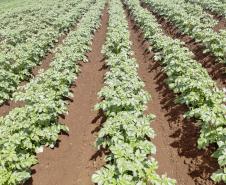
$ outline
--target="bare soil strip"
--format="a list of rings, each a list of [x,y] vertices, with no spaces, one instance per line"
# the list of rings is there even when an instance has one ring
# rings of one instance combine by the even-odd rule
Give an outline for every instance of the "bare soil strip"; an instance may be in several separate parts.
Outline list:
[[[98,99],[97,94],[103,86],[103,77],[106,71],[104,64],[104,57],[101,53],[102,46],[105,42],[108,18],[107,7],[106,7],[103,13],[101,27],[96,33],[92,45],[92,51],[88,53],[89,63],[85,64],[81,63],[81,73],[76,81],[76,85],[70,88],[74,92],[74,97],[69,105],[69,114],[60,120],[68,126],[70,130],[69,132],[69,136],[62,135],[60,138],[59,146],[53,150],[49,149],[45,149],[44,152],[38,155],[39,164],[33,167],[33,172],[32,179],[25,184],[30,185],[92,185],[91,176],[103,163],[102,157],[99,156],[94,145],[97,131],[103,121],[100,115],[94,109],[95,104],[98,103]]]
[[[143,7],[148,9],[156,18],[158,22],[161,26],[165,34],[175,39],[178,39],[184,42],[185,42],[185,46],[191,51],[194,53],[194,58],[197,62],[201,63],[204,68],[206,68],[209,74],[212,78],[217,83],[218,87],[223,88],[226,86],[226,68],[225,64],[221,63],[218,62],[216,58],[212,54],[208,53],[202,53],[205,49],[205,47],[200,43],[195,42],[195,41],[192,37],[185,35],[180,32],[178,28],[168,21],[164,17],[160,16],[151,10],[152,9],[146,6],[147,5],[142,4]]]
[[[211,153],[211,150],[197,150],[197,139],[199,136],[199,129],[193,120],[188,120],[183,118],[183,114],[187,110],[186,106],[173,104],[175,96],[173,92],[169,90],[164,81],[166,77],[159,63],[153,60],[154,53],[148,52],[149,45],[144,39],[142,32],[138,29],[130,18],[128,18],[130,32],[131,34],[131,40],[133,43],[133,50],[135,53],[135,57],[139,64],[139,74],[141,78],[145,83],[147,91],[151,94],[152,98],[148,105],[147,113],[152,113],[156,115],[156,119],[151,125],[154,129],[157,135],[153,141],[157,148],[156,158],[159,163],[159,173],[162,174],[167,173],[169,177],[177,179],[177,185],[213,185],[214,183],[210,180],[210,176],[218,167],[217,161],[210,157]]]

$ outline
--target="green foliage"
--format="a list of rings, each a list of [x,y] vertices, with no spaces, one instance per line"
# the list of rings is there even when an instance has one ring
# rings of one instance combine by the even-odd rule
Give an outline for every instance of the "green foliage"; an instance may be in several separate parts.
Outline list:
[[[218,15],[220,15],[225,16],[226,14],[226,5],[225,3],[218,0],[185,0],[191,2],[191,3],[195,3],[200,5],[205,9],[210,11]]]
[[[203,19],[199,15],[191,16],[191,14],[180,9],[181,5],[180,3],[176,4],[175,3],[174,1],[162,0],[143,0],[145,3],[152,7],[153,10],[160,15],[161,15],[167,18],[170,22],[174,23],[179,30],[183,33],[187,34],[193,37],[197,42],[201,42],[206,48],[205,52],[210,52],[217,57],[218,60],[222,62],[226,63],[226,31],[222,30],[218,33],[213,31],[213,28],[214,24],[210,22],[212,21],[205,21],[203,24]],[[182,0],[178,0],[176,1],[180,1]]]
[[[0,185],[9,185],[21,184],[30,177],[30,167],[37,163],[36,154],[44,146],[54,147],[58,139],[58,134],[62,132],[68,132],[68,128],[58,122],[58,116],[67,113],[67,104],[65,98],[71,96],[69,88],[74,81],[76,76],[79,72],[78,63],[74,63],[82,60],[86,61],[85,53],[90,50],[90,43],[93,37],[93,34],[100,24],[100,16],[105,4],[105,0],[101,0],[89,8],[89,10],[81,20],[76,31],[70,32],[63,45],[58,50],[53,61],[50,66],[46,71],[42,71],[26,85],[21,87],[20,90],[13,95],[14,100],[22,101],[25,102],[25,106],[20,108],[15,108],[6,116],[0,118]]]
[[[39,3],[38,5],[30,8],[24,7],[16,11],[8,12],[0,15],[0,81],[0,104],[11,98],[12,93],[16,90],[21,81],[30,78],[32,74],[31,69],[35,66],[41,63],[42,59],[45,55],[53,46],[59,36],[70,29],[74,25],[76,24],[83,14],[87,11],[89,7],[95,0],[85,0],[81,3],[71,0],[69,1],[57,1],[53,3],[53,1],[46,3]]]
[[[154,119],[154,115],[149,115],[145,116],[143,112],[149,99],[149,94],[143,90],[144,84],[138,76],[137,69],[138,65],[136,63],[135,59],[131,57],[132,54],[127,22],[120,0],[110,0],[109,13],[110,14],[108,30],[106,42],[103,48],[103,52],[106,57],[106,62],[109,69],[105,77],[105,85],[99,93],[99,95],[103,100],[95,108],[103,110],[107,118],[107,120],[99,133],[96,143],[98,149],[103,148],[107,149],[111,152],[106,158],[107,164],[92,176],[92,180],[99,185],[144,185],[148,184],[159,185],[171,185],[175,184],[175,180],[170,179],[165,176],[160,177],[156,172],[158,165],[154,158],[148,156],[156,153],[156,148],[147,138],[153,138],[155,134],[153,130],[150,126],[150,122]]]
[[[199,148],[204,148],[208,146],[212,143],[218,143],[218,150],[212,156],[217,158],[221,169],[217,174],[213,175],[213,179],[219,181],[220,178],[225,181],[224,175],[226,152],[226,132],[225,128],[226,120],[225,93],[217,88],[215,83],[208,74],[206,70],[198,63],[192,59],[193,55],[187,48],[183,47],[183,43],[178,40],[165,36],[154,16],[153,16],[146,10],[141,7],[138,0],[125,0],[126,5],[128,6],[135,21],[142,29],[146,38],[152,47],[156,54],[154,59],[161,62],[165,72],[168,77],[166,81],[170,89],[172,89],[177,95],[176,102],[182,104],[189,106],[189,111],[185,114],[188,118],[193,117],[199,121],[201,129],[200,137],[198,143]]]
[[[205,12],[201,6],[196,3],[190,3],[189,0],[176,0],[174,1],[176,8],[180,8],[180,11],[183,12],[184,15],[187,16],[189,15],[192,19],[195,19],[195,21],[200,22],[202,25],[203,26],[207,28],[211,28],[217,25],[218,21],[213,18],[213,16]]]

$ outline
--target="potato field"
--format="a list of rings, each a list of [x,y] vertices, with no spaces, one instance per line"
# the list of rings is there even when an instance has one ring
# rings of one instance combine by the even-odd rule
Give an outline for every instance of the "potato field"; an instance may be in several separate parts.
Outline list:
[[[226,185],[226,0],[7,0],[0,0],[0,185]]]

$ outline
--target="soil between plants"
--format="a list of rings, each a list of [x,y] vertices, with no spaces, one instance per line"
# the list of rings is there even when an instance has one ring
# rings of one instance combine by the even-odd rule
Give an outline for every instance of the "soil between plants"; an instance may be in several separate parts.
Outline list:
[[[188,110],[184,105],[176,105],[174,102],[175,94],[171,91],[168,88],[164,81],[167,78],[158,62],[153,61],[154,52],[147,52],[149,47],[148,43],[144,41],[144,38],[142,33],[134,24],[130,17],[128,17],[129,27],[133,44],[134,57],[135,57],[139,65],[139,75],[145,84],[145,88],[151,95],[152,99],[148,104],[147,113],[151,113],[156,115],[156,119],[151,125],[157,135],[153,141],[157,148],[157,153],[155,157],[159,164],[158,174],[167,174],[168,177],[176,179],[178,185],[214,185],[214,182],[210,178],[211,174],[219,168],[216,160],[210,157],[213,149],[205,150],[197,150],[197,140],[199,136],[199,127],[196,125],[194,120],[188,120],[183,118],[183,114]]]
[[[69,136],[61,135],[59,141],[59,146],[53,150],[45,148],[44,152],[38,155],[39,164],[38,164],[32,168],[33,174],[31,179],[25,184],[28,185],[89,185],[93,184],[91,181],[91,175],[103,165],[103,156],[99,156],[97,151],[94,145],[97,131],[103,121],[101,115],[96,111],[94,109],[95,104],[98,103],[98,98],[97,94],[103,85],[103,77],[106,71],[104,64],[104,57],[101,53],[102,46],[105,41],[107,29],[108,15],[106,6],[102,16],[101,28],[96,32],[92,43],[92,51],[87,54],[90,63],[81,63],[81,73],[76,81],[76,85],[72,86],[71,89],[74,93],[74,97],[69,105],[69,114],[63,119],[59,120],[70,128]]]

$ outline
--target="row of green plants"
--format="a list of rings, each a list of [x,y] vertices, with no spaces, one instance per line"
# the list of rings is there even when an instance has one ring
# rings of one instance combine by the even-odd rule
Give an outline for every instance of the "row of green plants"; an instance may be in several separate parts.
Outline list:
[[[20,184],[27,180],[30,176],[31,171],[30,167],[37,163],[36,153],[41,152],[46,146],[53,148],[58,140],[58,134],[64,132],[68,132],[68,128],[57,120],[59,116],[67,113],[67,98],[73,97],[69,89],[71,84],[74,82],[79,72],[79,61],[87,61],[85,54],[91,49],[90,47],[94,32],[100,25],[100,17],[105,5],[106,0],[98,0],[95,4],[90,7],[88,12],[83,17],[79,23],[75,31],[70,32],[63,45],[59,47],[54,59],[47,70],[43,71],[34,78],[13,95],[13,99],[25,102],[25,106],[13,109],[7,116],[0,118],[0,185],[13,185]]]
[[[11,1],[7,0],[1,0],[0,3],[0,10],[1,14],[6,12],[9,11],[14,11],[12,10],[19,8],[17,7],[27,6],[31,4],[32,2],[32,0],[9,0]]]
[[[222,2],[218,0],[187,0],[185,1],[189,1],[189,2],[198,4],[203,7],[203,8],[212,12],[217,15],[226,16],[226,4],[225,4]]]
[[[144,2],[149,6],[151,7],[153,11],[160,15],[164,17],[171,22],[183,33],[188,35],[192,37],[196,40],[196,42],[202,43],[205,47],[204,53],[210,52],[211,53],[218,59],[217,61],[221,62],[226,63],[226,31],[221,29],[218,33],[213,30],[211,25],[207,26],[206,25],[202,23],[201,19],[197,16],[197,18],[195,18],[189,14],[184,12],[183,9],[180,9],[180,5],[177,6],[173,1],[163,0],[141,0]]]
[[[14,12],[14,13],[16,12],[18,13],[25,10],[26,9],[30,8],[32,9],[35,7],[31,5],[35,4],[34,3],[34,1],[30,0],[2,0],[0,3],[1,7],[0,5],[0,10],[1,12],[0,17],[2,17],[2,15],[6,15],[7,14],[9,15]],[[39,3],[38,1],[41,1],[39,0],[37,0],[37,4],[34,5],[39,6]]]
[[[194,19],[199,19],[200,23],[202,23],[204,27],[211,28],[215,26],[218,22],[218,21],[213,18],[213,16],[205,12],[201,6],[196,3],[191,3],[187,0],[175,0],[174,2],[178,9],[180,6],[180,11],[182,11],[187,14],[188,14]]]
[[[21,11],[14,11],[5,13],[0,15],[0,27],[1,41],[3,45],[1,48],[5,48],[9,43],[13,46],[26,42],[30,38],[34,36],[40,36],[39,32],[43,32],[45,29],[49,29],[53,27],[52,29],[58,26],[58,28],[63,20],[66,23],[70,24],[70,20],[64,20],[65,18],[69,19],[71,15],[73,15],[71,11],[78,5],[78,1],[69,1],[67,2],[58,0],[53,3],[53,1],[47,1],[39,2],[33,1],[32,8],[28,6],[23,7]]]
[[[177,95],[176,99],[176,103],[185,104],[190,110],[184,114],[188,118],[195,117],[200,125],[200,136],[198,140],[198,148],[202,149],[207,147],[211,144],[216,143],[218,146],[217,150],[213,153],[213,157],[217,158],[220,169],[212,175],[212,179],[217,182],[222,180],[226,183],[226,127],[225,129],[226,121],[226,112],[225,101],[226,101],[224,92],[218,89],[215,82],[211,78],[206,70],[197,62],[192,57],[192,53],[185,47],[184,47],[182,42],[176,39],[166,36],[154,16],[148,11],[140,6],[139,0],[124,0],[125,3],[129,9],[132,17],[142,30],[146,39],[150,45],[150,50],[155,51],[155,60],[161,62],[164,71],[168,77],[166,82],[171,90]]]
[[[156,172],[158,166],[157,161],[152,157],[156,152],[156,148],[153,143],[148,140],[151,139],[155,136],[154,130],[150,126],[150,122],[154,120],[155,115],[144,115],[144,111],[146,108],[146,104],[150,98],[149,94],[144,89],[144,84],[138,76],[137,70],[138,66],[135,59],[132,56],[131,45],[127,23],[122,4],[120,0],[111,0],[109,4],[109,22],[106,42],[102,51],[106,58],[106,63],[109,70],[105,76],[104,86],[98,94],[102,101],[96,105],[96,109],[103,112],[106,117],[106,121],[100,131],[96,143],[98,149],[106,150],[108,154],[106,156],[106,164],[92,176],[93,182],[99,185],[145,185],[149,184],[156,185],[173,185],[177,181],[167,178],[164,174],[161,178]]]
[[[175,0],[174,8],[176,9],[181,8],[178,10],[180,10],[178,14],[175,16],[180,16],[180,14],[187,17],[187,16],[191,16],[190,17],[189,21],[193,19],[195,19],[192,21],[198,23],[201,27],[206,28],[213,28],[218,22],[210,15],[205,12],[202,8],[202,7],[197,4],[188,2],[185,1],[187,0]],[[167,9],[171,9],[172,3],[169,3],[169,6],[167,3]],[[166,0],[163,0],[158,3],[162,4],[166,3]],[[162,12],[160,12],[164,15],[166,13]],[[142,1],[140,2],[145,2],[146,4],[146,1]]]
[[[26,11],[21,14],[17,15],[20,19],[21,16],[24,17],[21,21],[17,20],[17,22],[22,22],[21,25],[16,25],[12,27],[9,26],[9,31],[5,28],[0,30],[0,41],[3,36],[3,40],[0,46],[0,104],[5,101],[10,99],[12,94],[17,88],[21,81],[27,80],[31,77],[32,73],[32,68],[37,65],[41,63],[42,59],[45,55],[53,46],[56,41],[57,43],[57,38],[67,30],[75,25],[81,17],[87,10],[94,1],[95,0],[83,0],[80,4],[76,3],[76,1],[70,3],[62,2],[58,4],[52,5],[53,9],[48,10],[42,7],[41,6],[38,12],[34,12],[26,13]],[[5,38],[1,32],[2,31],[8,35],[9,35],[9,38]],[[7,19],[6,17],[5,24],[8,25]],[[15,35],[15,37],[10,35],[10,34]],[[70,9],[67,5],[70,5]],[[64,3],[65,5],[61,5]]]

